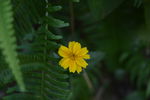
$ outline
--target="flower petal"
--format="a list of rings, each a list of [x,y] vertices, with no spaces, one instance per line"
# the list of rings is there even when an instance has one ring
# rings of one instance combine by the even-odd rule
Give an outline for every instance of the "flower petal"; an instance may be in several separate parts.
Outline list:
[[[63,46],[61,46],[58,51],[58,54],[63,57],[69,57],[70,53],[70,51],[67,47]]]
[[[81,49],[81,44],[77,42],[75,42],[75,43],[72,50],[74,54],[77,54]]]
[[[88,54],[87,54],[82,57],[85,59],[90,59],[90,55]]]
[[[76,63],[74,62],[76,61],[71,61],[69,68],[69,71],[74,73],[76,71],[77,67]]]
[[[68,58],[64,58],[59,61],[59,65],[63,67],[65,69],[67,69],[69,67],[70,59]]]
[[[89,64],[83,59],[76,59],[76,63],[80,66],[82,66],[83,68],[87,68],[85,67]]]
[[[86,47],[82,48],[81,49],[81,44],[79,42],[71,41],[73,42],[69,42],[68,48],[64,46],[61,46],[58,51],[58,54],[64,58],[60,60],[59,65],[65,69],[69,68],[69,71],[75,73],[77,70],[77,73],[80,73],[82,71],[82,67],[85,68],[86,68],[88,64],[84,59],[90,59],[90,55],[86,53],[88,53],[88,51]]]
[[[73,47],[75,43],[75,41],[71,41],[70,43],[69,41],[69,48],[72,52]]]
[[[81,48],[81,44],[79,42],[71,41],[73,42],[69,42],[69,48],[74,54],[80,51]]]
[[[88,53],[88,51],[86,47],[85,47],[81,49],[78,53],[79,56],[82,56]]]
[[[82,70],[81,66],[77,66],[77,71],[79,74]]]

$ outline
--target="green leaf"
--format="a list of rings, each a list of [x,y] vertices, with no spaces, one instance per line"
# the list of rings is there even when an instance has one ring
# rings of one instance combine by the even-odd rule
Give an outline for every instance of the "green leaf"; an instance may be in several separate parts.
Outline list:
[[[12,71],[12,72],[14,75],[18,84],[19,85],[21,90],[24,91],[25,91],[25,87],[23,81],[23,79],[19,64],[19,59],[17,57],[16,46],[17,48],[16,43],[16,38],[12,35],[14,35],[13,23],[12,25],[13,18],[12,7],[10,3],[10,0],[1,0],[0,3],[0,47],[2,50],[2,52],[5,57],[5,59]]]
[[[149,80],[147,85],[146,96],[149,97],[150,95],[150,80]]]
[[[70,25],[67,23],[65,23],[65,22],[55,18],[48,16],[50,17],[47,17],[45,18],[46,24],[47,22],[50,26],[60,28],[65,27]]]
[[[47,9],[48,9],[48,12],[55,12],[61,10],[63,8],[60,6],[53,6],[49,5]]]
[[[143,92],[137,91],[130,93],[126,98],[125,100],[146,100],[144,96],[145,96]]]
[[[80,2],[80,0],[71,0],[74,2]]]

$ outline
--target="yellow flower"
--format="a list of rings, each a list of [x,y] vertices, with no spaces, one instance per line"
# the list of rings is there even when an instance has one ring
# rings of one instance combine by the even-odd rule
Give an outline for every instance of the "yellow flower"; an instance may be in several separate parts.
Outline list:
[[[64,57],[60,60],[59,65],[65,69],[69,68],[69,71],[74,73],[76,70],[79,74],[82,70],[82,68],[87,68],[85,67],[89,64],[84,60],[86,59],[90,59],[90,55],[86,53],[88,53],[88,51],[86,47],[82,48],[81,49],[81,44],[77,42],[73,41],[71,42],[69,42],[69,46],[68,47],[62,46],[64,45],[60,46],[60,47],[58,51],[58,54],[62,57]]]

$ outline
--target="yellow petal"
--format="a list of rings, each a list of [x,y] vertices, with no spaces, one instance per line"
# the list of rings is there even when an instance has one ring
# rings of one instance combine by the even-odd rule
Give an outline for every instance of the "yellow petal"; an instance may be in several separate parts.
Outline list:
[[[69,48],[72,52],[72,53],[76,54],[75,53],[79,52],[81,48],[81,44],[79,42],[71,41],[73,42],[69,42]]]
[[[85,47],[81,49],[78,53],[79,56],[82,56],[88,53],[88,51],[86,47]]]
[[[90,55],[88,54],[87,54],[82,57],[85,59],[90,59]]]
[[[73,47],[73,53],[76,54],[81,50],[81,44],[77,42],[76,42]]]
[[[81,49],[81,44],[77,42],[73,41],[71,42],[69,42],[68,48],[64,46],[61,46],[58,51],[58,54],[64,58],[60,60],[59,65],[65,69],[69,68],[69,71],[74,73],[74,72],[78,71],[76,72],[79,73],[82,71],[82,67],[85,68],[87,68],[85,67],[89,64],[83,59],[90,59],[90,55],[86,53],[88,53],[88,51],[86,47],[82,48]]]
[[[77,71],[79,74],[82,70],[81,66],[77,66]]]
[[[67,69],[69,67],[70,59],[68,58],[64,58],[59,61],[59,65],[63,67],[65,69]]]
[[[69,57],[70,53],[70,51],[67,47],[63,46],[60,46],[59,51],[58,49],[58,54],[63,57]]]
[[[75,41],[71,41],[70,43],[69,41],[69,49],[72,50],[75,43]]]
[[[87,68],[85,67],[89,64],[83,59],[76,59],[76,63],[80,66],[82,66],[83,68]]]
[[[69,66],[69,71],[74,73],[76,71],[77,67],[76,63],[74,62],[76,61],[71,61],[70,65]]]

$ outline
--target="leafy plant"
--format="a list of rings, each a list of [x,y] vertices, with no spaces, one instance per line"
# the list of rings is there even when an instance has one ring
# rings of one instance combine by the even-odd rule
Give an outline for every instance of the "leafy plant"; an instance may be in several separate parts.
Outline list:
[[[22,44],[20,44],[18,49],[19,57],[22,71],[26,88],[27,89],[25,92],[21,92],[18,87],[15,83],[11,73],[9,69],[5,68],[1,71],[1,77],[0,75],[1,82],[0,86],[4,91],[1,92],[4,94],[1,98],[4,100],[21,99],[29,99],[48,100],[59,99],[66,100],[66,99],[70,93],[70,86],[69,77],[68,73],[59,67],[57,63],[57,59],[55,51],[58,48],[59,44],[54,41],[59,41],[62,37],[58,35],[55,35],[49,31],[50,26],[51,27],[63,27],[69,24],[63,22],[63,21],[56,19],[49,15],[44,16],[47,12],[49,14],[54,11],[57,11],[57,6],[52,6],[48,4],[48,2],[45,3],[45,8],[47,4],[49,6],[43,11],[45,11],[44,15],[38,16],[37,20],[35,15],[41,15],[38,13],[38,9],[35,10],[33,5],[32,7],[32,11],[25,7],[28,6],[29,2],[23,1],[13,1],[14,3],[19,2],[19,3],[15,9],[16,13],[15,13],[17,17],[21,17],[23,19],[15,19],[15,25],[18,30],[17,35],[20,30],[23,35],[17,40]],[[29,37],[28,36],[27,35],[31,34],[26,31],[22,31],[23,29],[26,30],[26,29],[23,25],[27,26],[27,27],[32,30],[29,30],[33,35]],[[21,15],[21,11],[26,12],[32,12],[24,16]],[[27,17],[27,16],[31,16],[34,20],[33,22],[28,20],[32,20]],[[39,27],[35,29],[33,26],[37,23]],[[21,23],[20,20],[23,21],[22,27],[17,25]],[[40,3],[44,4],[45,0],[44,3],[42,0],[38,2],[38,6]],[[10,88],[4,87],[10,84],[13,84],[8,87]],[[18,9],[23,5],[25,8]],[[24,39],[23,43],[21,38],[24,38]],[[16,10],[21,10],[20,13]],[[39,6],[43,8],[43,5]],[[53,7],[53,10],[49,9]],[[26,47],[25,44],[29,46]],[[27,36],[26,38],[23,36]],[[13,58],[14,60],[17,58]],[[10,47],[12,46],[7,46]],[[19,76],[21,75],[16,75]]]
[[[0,46],[1,50],[0,55],[0,99],[5,100],[35,100],[108,100],[131,100],[135,99],[144,100],[149,100],[150,90],[150,81],[149,77],[150,73],[150,65],[149,61],[150,57],[150,43],[149,39],[150,21],[150,1],[146,0],[10,0],[0,0]],[[65,45],[70,41],[77,41],[89,48],[91,59],[87,61],[89,66],[79,74],[72,74],[67,70],[65,70],[58,65],[60,59],[57,53],[61,44]],[[25,89],[27,91],[20,91]]]
[[[14,75],[22,91],[25,91],[25,87],[23,81],[22,75],[20,69],[19,63],[19,59],[17,57],[16,47],[17,48],[15,41],[16,43],[16,38],[13,36],[14,34],[13,24],[12,23],[13,19],[12,14],[13,14],[12,9],[12,7],[10,3],[10,0],[1,0],[0,3],[0,13],[1,11],[0,18],[0,43],[1,41],[0,46],[2,48],[2,52],[5,57],[5,59],[9,66],[12,70],[12,72]]]

